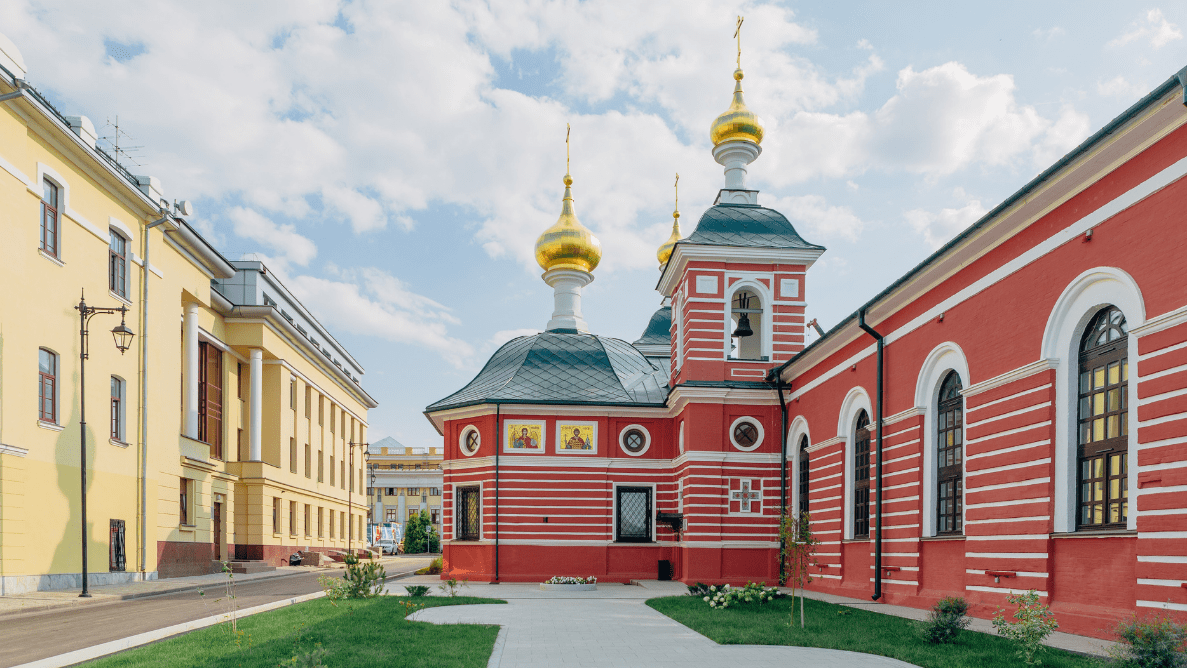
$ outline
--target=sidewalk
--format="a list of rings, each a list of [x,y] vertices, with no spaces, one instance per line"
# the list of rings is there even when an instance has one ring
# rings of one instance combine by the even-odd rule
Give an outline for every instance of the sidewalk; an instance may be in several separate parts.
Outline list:
[[[79,598],[79,589],[39,591],[0,597],[0,615],[112,602],[200,589],[211,590],[226,583],[228,577],[224,572],[203,575],[134,582],[115,585],[90,586],[90,599]],[[250,574],[234,574],[236,584],[315,572],[325,572],[344,568],[343,564],[335,563],[327,567],[300,566],[296,567],[283,566],[274,571]],[[387,564],[390,560],[384,559],[379,562]]]

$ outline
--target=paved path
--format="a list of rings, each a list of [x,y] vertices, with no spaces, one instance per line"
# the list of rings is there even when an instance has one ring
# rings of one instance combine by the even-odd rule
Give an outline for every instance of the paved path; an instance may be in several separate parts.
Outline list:
[[[226,594],[217,586],[223,576],[216,576],[213,584],[205,584],[206,596],[199,596],[194,582],[184,591],[124,600],[115,597],[115,593],[107,593],[109,600],[27,612],[16,612],[0,615],[0,638],[20,642],[0,642],[0,667],[14,666],[227,612],[224,604],[213,601]],[[239,610],[319,591],[318,576],[327,573],[326,568],[293,573],[286,577],[244,579],[236,575],[235,601]],[[384,559],[383,563],[389,576],[412,571],[427,565],[430,558],[415,555]],[[137,585],[123,585],[121,595],[128,594],[123,590]],[[211,580],[210,576],[200,576],[201,581]],[[156,582],[169,583],[169,579]]]
[[[594,592],[566,593],[541,591],[537,585],[507,584],[470,586],[459,593],[507,600],[509,605],[476,605],[441,607],[421,610],[408,618],[440,624],[473,623],[503,626],[489,668],[545,668],[646,666],[660,668],[719,668],[724,665],[771,666],[803,665],[824,668],[904,668],[913,665],[885,657],[836,650],[778,646],[720,645],[643,604],[646,599],[688,593],[683,584],[647,582],[644,586],[604,584]],[[391,593],[400,594],[402,587],[390,587]]]

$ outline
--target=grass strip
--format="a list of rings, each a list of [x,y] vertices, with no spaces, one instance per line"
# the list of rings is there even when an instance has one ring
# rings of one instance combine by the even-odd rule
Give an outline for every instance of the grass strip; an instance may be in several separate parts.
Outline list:
[[[795,602],[795,623],[791,626],[792,598],[778,599],[770,603],[745,605],[722,610],[712,609],[700,598],[687,595],[647,600],[648,606],[720,644],[782,645],[846,650],[890,657],[926,668],[1013,668],[1022,665],[1012,641],[996,636],[965,630],[960,633],[953,644],[933,645],[923,640],[919,632],[919,622],[894,616],[813,600],[806,600],[806,628],[800,629],[798,606]],[[1039,657],[1046,668],[1085,668],[1099,665],[1099,659],[1048,647]]]
[[[447,666],[485,668],[499,630],[498,626],[466,624],[441,625],[405,620],[406,601],[430,607],[475,604],[498,604],[506,601],[474,597],[383,597],[339,601],[337,607],[322,598],[242,618],[238,622],[238,634],[233,633],[228,622],[82,664],[90,668],[141,667],[164,668],[187,668],[195,666],[222,668],[275,668],[321,647],[326,652],[323,661],[330,666],[381,666],[397,668],[431,668]]]

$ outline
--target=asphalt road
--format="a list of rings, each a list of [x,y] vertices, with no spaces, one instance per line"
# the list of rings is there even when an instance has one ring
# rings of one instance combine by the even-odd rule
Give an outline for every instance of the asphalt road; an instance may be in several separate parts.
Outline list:
[[[143,598],[4,615],[0,619],[0,667],[14,666],[173,625],[224,613],[226,609],[223,603],[215,603],[224,590],[207,586],[205,597],[193,590]],[[235,592],[238,608],[243,609],[322,590],[316,579],[327,571],[317,571],[288,576],[238,583]],[[419,568],[425,559],[400,558],[384,562],[389,576]]]

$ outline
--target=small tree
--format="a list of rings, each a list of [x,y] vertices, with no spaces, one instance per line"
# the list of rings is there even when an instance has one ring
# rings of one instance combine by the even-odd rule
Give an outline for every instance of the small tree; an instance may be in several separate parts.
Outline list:
[[[1013,616],[1014,622],[1010,622],[1005,618],[1003,609],[999,609],[992,622],[999,635],[1013,640],[1020,645],[1017,654],[1028,665],[1041,665],[1041,660],[1036,656],[1044,647],[1042,641],[1057,628],[1058,624],[1047,605],[1040,605],[1038,593],[1033,589],[1024,594],[1007,596],[1007,602],[1018,606]]]
[[[411,554],[430,552],[434,553],[439,551],[440,537],[438,533],[433,530],[431,520],[427,511],[423,510],[420,513],[409,518],[405,526],[404,543],[404,552]]]
[[[813,581],[809,569],[816,564],[815,552],[819,542],[811,530],[809,513],[805,511],[795,514],[785,512],[780,528],[780,535],[783,551],[781,558],[781,582],[793,588],[793,597],[796,587],[800,589],[800,608],[801,628],[805,628],[804,609],[804,587]]]

